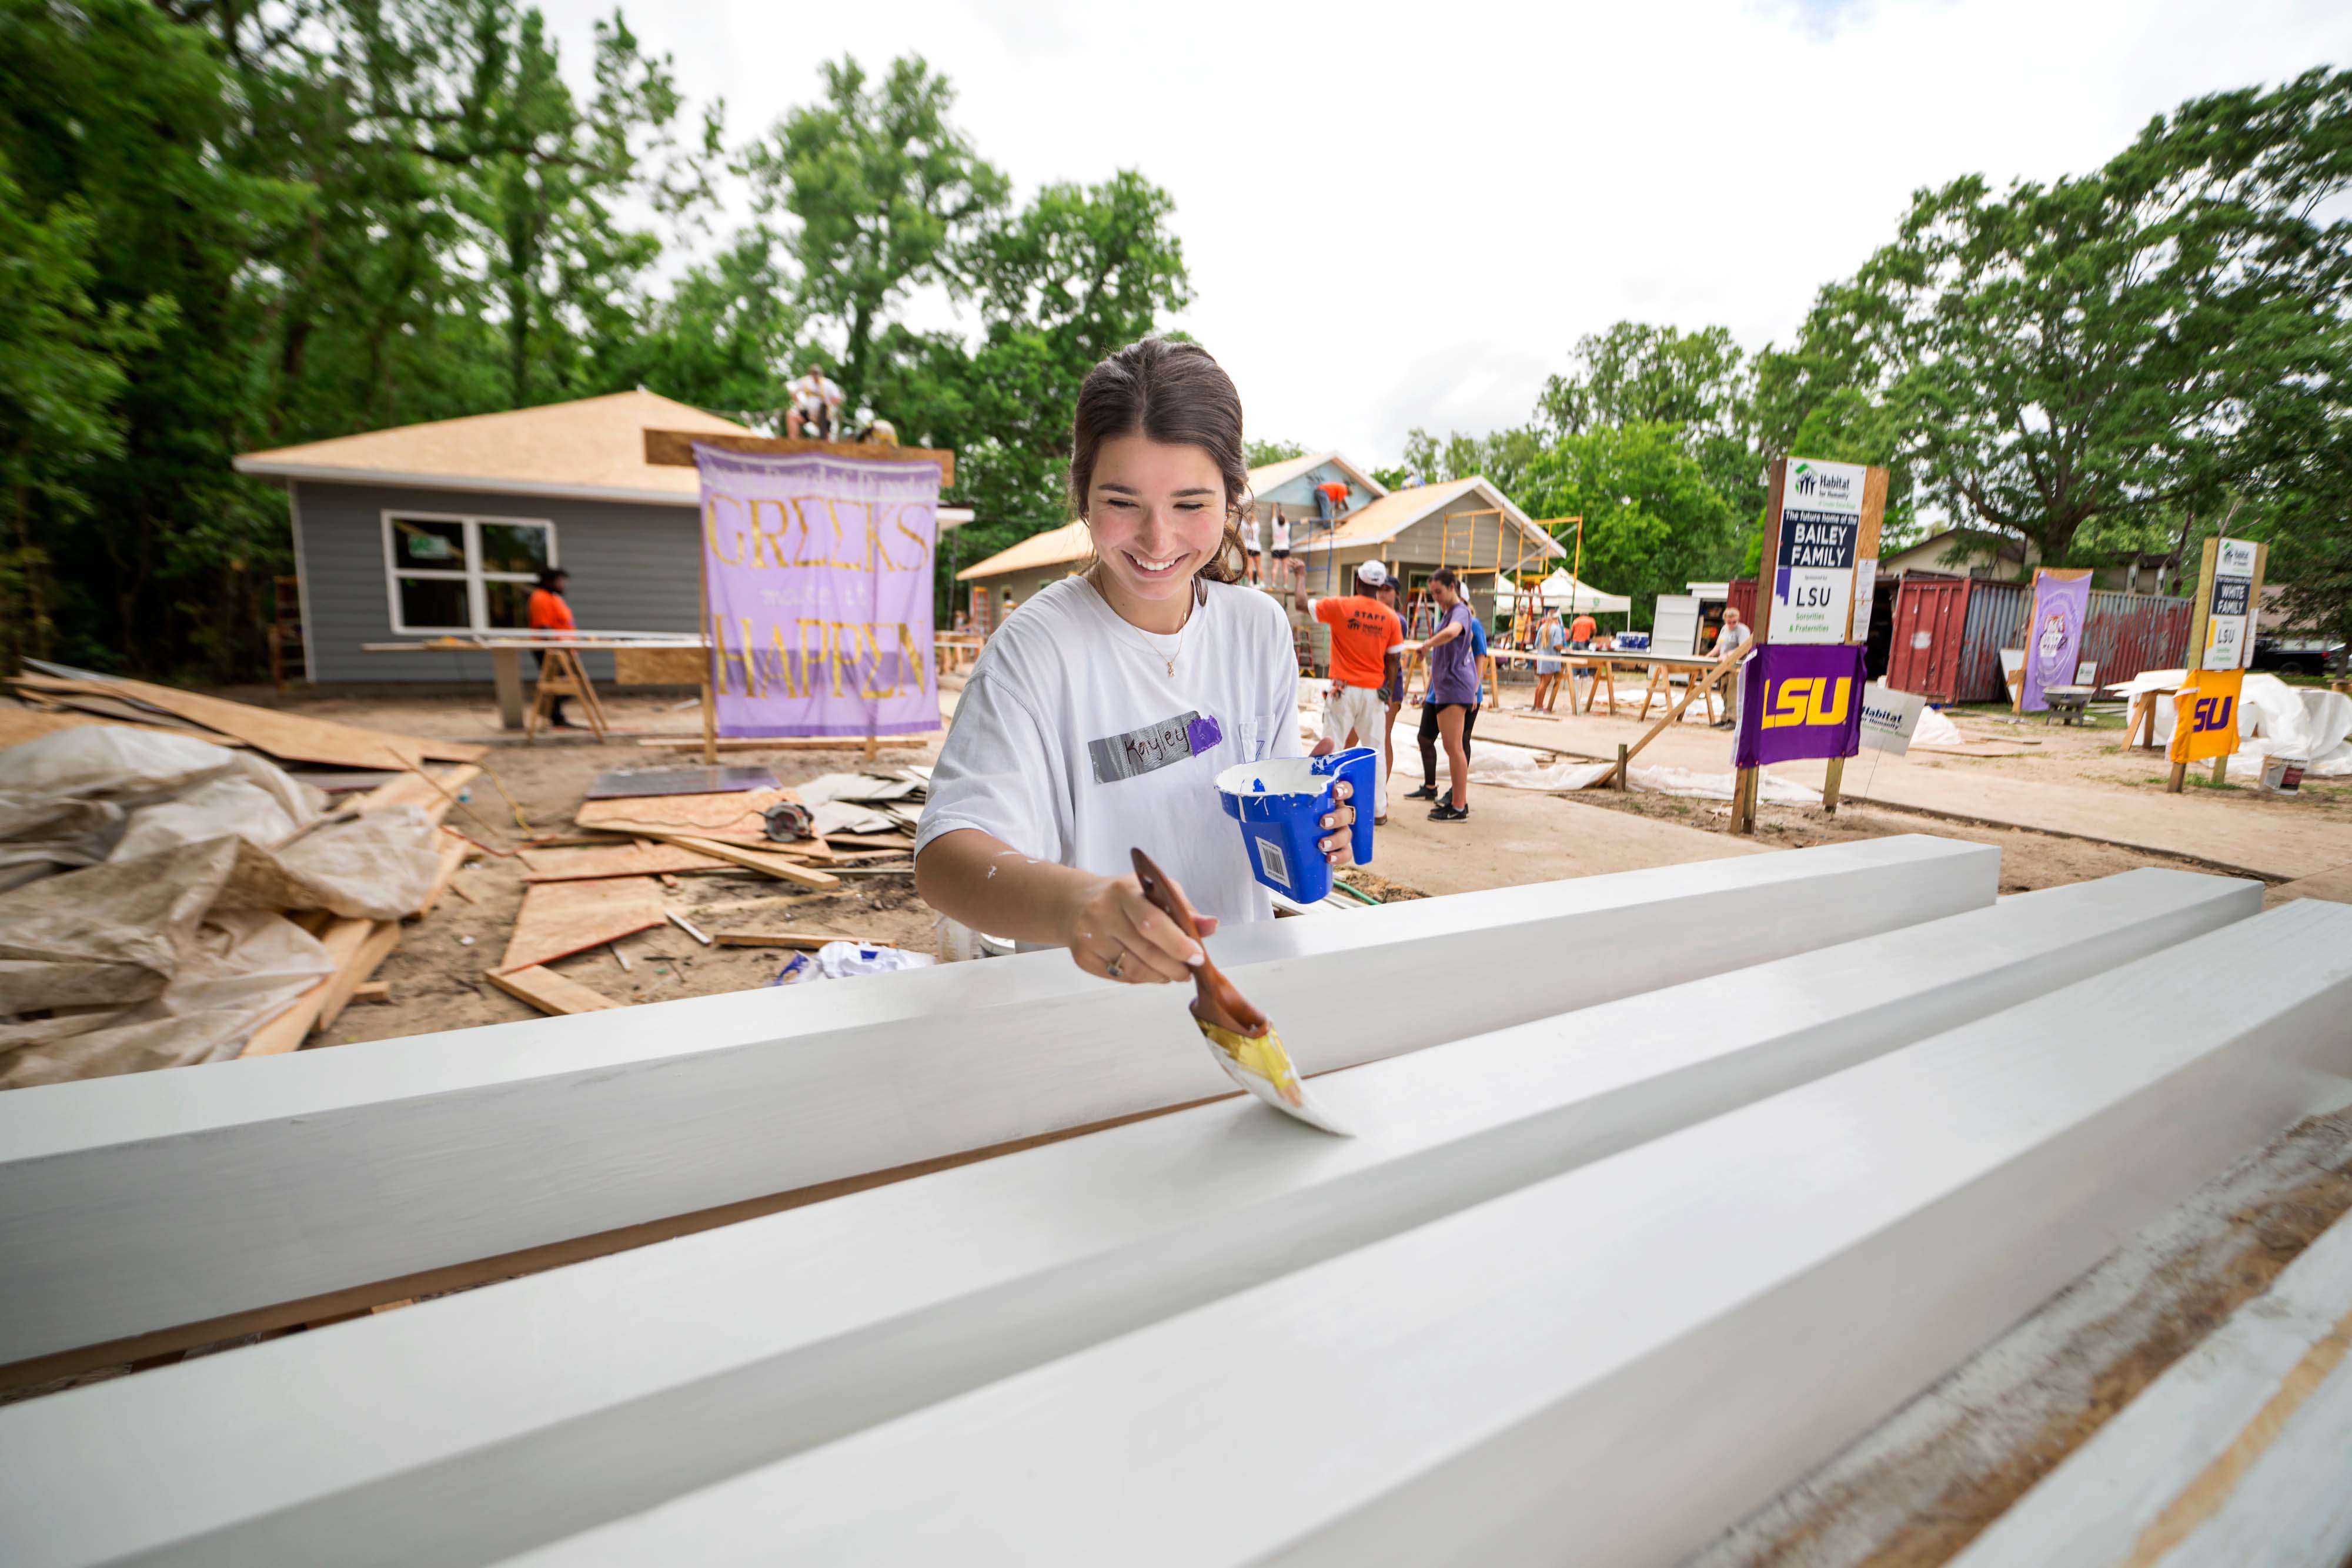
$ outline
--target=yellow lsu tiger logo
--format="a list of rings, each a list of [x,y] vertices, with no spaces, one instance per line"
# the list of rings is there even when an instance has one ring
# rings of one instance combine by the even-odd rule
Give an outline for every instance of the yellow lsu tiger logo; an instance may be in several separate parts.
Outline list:
[[[1806,677],[1783,680],[1769,689],[1761,727],[1831,726],[1843,724],[1848,713],[1853,682],[1850,678]]]

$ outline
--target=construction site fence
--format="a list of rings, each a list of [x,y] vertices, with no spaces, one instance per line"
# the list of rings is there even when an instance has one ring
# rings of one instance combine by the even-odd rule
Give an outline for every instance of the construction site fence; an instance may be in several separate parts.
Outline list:
[[[2003,649],[2023,649],[2032,590],[2028,584],[1968,580],[1960,589],[1967,601],[1956,657],[1945,649],[1919,650],[1916,657],[1899,648],[1889,671],[1890,683],[1942,702],[2000,702],[2009,698],[2000,656]],[[2100,683],[2126,681],[2146,670],[2179,666],[2194,614],[2192,600],[2095,590],[2091,594],[2080,661],[2095,664]],[[1901,596],[1948,595],[1953,590],[1952,579],[1920,574],[1898,579],[1896,626],[1899,639],[1928,628],[1927,619],[1906,616]],[[1927,634],[1944,637],[1948,619]]]

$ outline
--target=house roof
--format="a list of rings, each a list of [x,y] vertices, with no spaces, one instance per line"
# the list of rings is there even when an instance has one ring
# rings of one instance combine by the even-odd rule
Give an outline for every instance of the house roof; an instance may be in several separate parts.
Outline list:
[[[1337,451],[1308,455],[1251,469],[1248,477],[1252,495],[1264,495],[1327,463],[1342,470],[1358,485],[1378,497],[1388,493],[1383,486]]]
[[[1385,544],[1413,525],[1462,501],[1476,502],[1472,510],[1496,509],[1534,543],[1541,546],[1537,558],[1545,559],[1566,554],[1565,549],[1482,476],[1471,477],[1389,492],[1347,516],[1328,534],[1321,534],[1299,546],[1300,553]]]
[[[993,577],[1015,571],[1044,570],[1085,559],[1091,548],[1084,521],[1074,521],[1033,536],[956,573],[958,581]]]
[[[238,455],[234,465],[241,473],[281,479],[412,485],[448,489],[694,506],[699,503],[699,477],[694,467],[649,465],[645,459],[643,432],[649,427],[713,434],[756,434],[740,424],[640,389],[600,397],[393,428]]]

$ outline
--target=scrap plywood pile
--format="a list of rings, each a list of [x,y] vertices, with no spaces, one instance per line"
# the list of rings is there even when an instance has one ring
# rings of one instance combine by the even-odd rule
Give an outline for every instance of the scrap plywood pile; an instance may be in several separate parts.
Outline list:
[[[1903,837],[1419,901],[1221,932],[1217,961],[1269,1013],[1351,1139],[1330,1138],[1229,1093],[1170,988],[1110,987],[1044,953],[837,985],[714,997],[180,1075],[105,1081],[0,1098],[0,1375],[56,1375],[479,1282],[487,1287],[0,1408],[0,1501],[16,1563],[302,1562],[1237,1563],[1675,1561],[1801,1477],[2251,1149],[2352,1095],[2352,910],[2307,901],[2263,914],[2256,884],[2155,870],[1996,901],[1996,851]],[[2179,1390],[2175,1407],[2225,1413],[2220,1428],[2124,1432],[2062,1505],[2017,1529],[2042,1562],[2123,1561],[2142,1518],[2173,1518],[2180,1552],[2245,1510],[2165,1511],[2222,1453],[2267,1497],[2301,1497],[2294,1561],[2340,1561],[2345,1486],[2343,1368],[2297,1359],[2352,1311],[2341,1245],[2282,1283],[2288,1337],[2222,1343],[2232,1364],[2301,1371],[2313,1427],[2238,1391]],[[2086,1519],[2129,1508],[2093,1556],[2066,1552]]]
[[[621,1004],[546,966],[675,920],[698,940],[720,946],[818,946],[838,936],[791,931],[703,931],[668,912],[663,895],[688,875],[753,876],[784,883],[796,892],[836,892],[848,877],[908,873],[928,770],[909,769],[889,776],[829,775],[793,789],[780,787],[772,772],[755,768],[622,769],[601,777],[574,812],[575,833],[520,849],[526,893],[505,953],[487,977],[492,984],[545,1012],[559,1014],[610,1009]]]
[[[481,747],[354,727],[168,687],[53,667],[13,680],[18,704],[0,706],[0,1076],[4,1088],[289,1051],[337,1018],[398,941],[403,922],[430,911],[464,860],[468,845],[440,824],[479,770]]]

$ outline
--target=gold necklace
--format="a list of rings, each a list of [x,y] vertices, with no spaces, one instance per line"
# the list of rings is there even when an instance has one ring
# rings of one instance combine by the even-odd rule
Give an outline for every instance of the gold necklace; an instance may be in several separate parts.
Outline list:
[[[1184,623],[1177,634],[1175,650],[1164,653],[1151,643],[1150,636],[1130,622],[1111,605],[1098,582],[1092,583],[1118,624],[1136,637],[1151,655],[1162,661],[1168,678],[1175,678],[1177,659],[1181,657],[1185,638],[1188,633],[1192,606],[1189,605]]]

